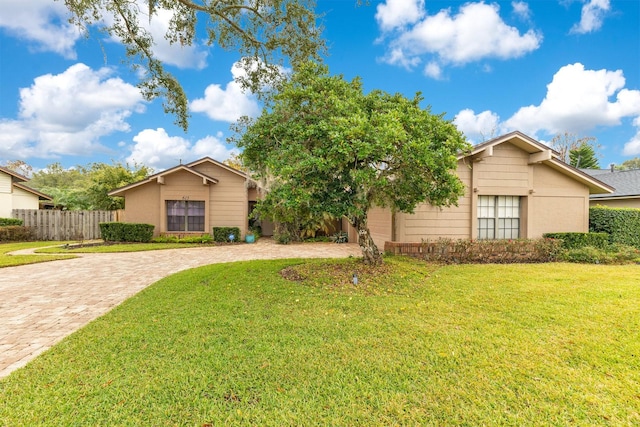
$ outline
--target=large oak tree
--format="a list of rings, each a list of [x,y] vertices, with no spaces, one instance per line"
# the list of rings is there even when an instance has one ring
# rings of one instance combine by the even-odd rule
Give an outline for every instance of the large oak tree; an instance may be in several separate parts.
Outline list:
[[[241,63],[247,74],[241,81],[245,87],[256,92],[266,84],[273,83],[281,74],[281,65],[288,65],[295,67],[298,63],[315,58],[325,50],[314,9],[316,3],[312,0],[64,0],[65,4],[72,13],[71,21],[89,33],[92,28],[98,27],[123,43],[134,68],[141,68],[143,77],[139,84],[143,95],[148,100],[158,97],[164,98],[164,110],[175,115],[177,124],[186,130],[188,125],[188,102],[180,82],[170,73],[154,53],[155,40],[143,24],[157,19],[159,11],[169,11],[172,17],[165,38],[171,42],[181,45],[190,45],[204,37],[209,45],[238,52],[242,58]]]
[[[290,220],[300,215],[318,217],[327,214],[337,218],[346,217],[358,234],[358,239],[366,264],[382,263],[381,255],[371,237],[367,223],[368,211],[374,206],[388,207],[395,211],[412,212],[419,203],[428,202],[436,206],[456,205],[465,188],[456,173],[458,153],[470,148],[464,137],[451,122],[420,107],[421,95],[410,100],[399,94],[390,94],[377,90],[364,94],[361,80],[346,81],[340,76],[330,76],[327,67],[313,63],[303,64],[267,103],[261,116],[256,119],[245,118],[238,123],[236,142],[244,151],[242,157],[245,165],[256,175],[256,179],[268,181],[268,192],[257,208],[259,212],[276,220]]]

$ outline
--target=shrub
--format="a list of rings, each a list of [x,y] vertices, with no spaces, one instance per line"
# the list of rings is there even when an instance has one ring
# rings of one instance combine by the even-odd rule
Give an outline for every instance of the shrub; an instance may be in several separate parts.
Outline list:
[[[348,243],[348,233],[343,231],[341,231],[331,236],[331,240],[335,242],[336,243]]]
[[[34,228],[15,225],[13,226],[4,226],[0,227],[0,242],[17,241],[31,241],[36,240],[36,236]]]
[[[609,244],[609,234],[600,232],[594,233],[562,232],[564,233],[547,233],[543,235],[544,238],[557,239],[562,240],[562,247],[565,249],[578,249],[587,246],[603,249],[606,249]]]
[[[636,263],[640,262],[640,250],[630,246],[620,245],[612,245],[605,249],[588,246],[566,250],[559,256],[559,260],[576,263],[603,264],[621,264]]]
[[[593,232],[603,232],[609,234],[609,242],[617,244],[628,245],[640,249],[640,209],[622,208],[612,208],[601,206],[597,206],[589,209],[589,229]]]
[[[153,236],[154,225],[148,224],[130,223],[112,222],[107,223],[100,223],[99,225],[102,239],[107,242],[150,242]]]
[[[232,240],[228,237],[233,234],[234,238],[233,241],[237,242],[240,241],[241,236],[240,235],[240,229],[237,227],[213,227],[213,240],[216,242],[229,242]]]
[[[7,226],[22,226],[23,224],[23,220],[14,218],[0,218],[0,227]]]

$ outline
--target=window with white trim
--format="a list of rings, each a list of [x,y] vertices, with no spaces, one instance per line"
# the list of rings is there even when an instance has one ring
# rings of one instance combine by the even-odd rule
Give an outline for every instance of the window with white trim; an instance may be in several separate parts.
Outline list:
[[[478,196],[477,214],[478,224],[478,239],[517,239],[520,235],[520,196]]]
[[[180,231],[203,232],[205,227],[205,201],[200,201],[166,200],[167,214],[167,231]]]

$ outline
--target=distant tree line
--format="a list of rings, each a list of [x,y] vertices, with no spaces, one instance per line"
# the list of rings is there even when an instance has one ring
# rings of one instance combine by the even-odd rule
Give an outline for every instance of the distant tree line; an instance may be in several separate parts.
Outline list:
[[[5,167],[30,178],[26,185],[52,197],[56,207],[68,210],[115,210],[124,208],[124,199],[119,197],[111,197],[107,194],[115,189],[141,180],[149,176],[152,171],[148,166],[118,162],[113,162],[109,164],[98,162],[83,166],[77,166],[70,168],[65,168],[58,162],[50,164],[44,169],[34,172],[32,167],[22,160],[6,162]]]

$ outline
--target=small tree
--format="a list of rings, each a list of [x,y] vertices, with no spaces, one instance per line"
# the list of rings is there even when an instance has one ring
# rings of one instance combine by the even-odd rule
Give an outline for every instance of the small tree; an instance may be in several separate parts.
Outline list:
[[[412,212],[418,203],[428,202],[436,206],[456,205],[465,188],[456,173],[458,152],[471,148],[452,123],[420,107],[420,94],[410,100],[399,94],[392,95],[377,90],[365,95],[359,78],[347,83],[341,76],[329,76],[327,67],[308,62],[302,66],[270,101],[260,117],[256,119],[244,118],[237,126],[237,145],[245,149],[242,156],[245,165],[257,175],[256,179],[268,179],[269,191],[257,207],[259,213],[276,220],[310,216],[318,218],[325,214],[338,218],[345,217],[358,232],[358,241],[366,263],[379,264],[383,259],[371,237],[367,222],[368,210],[375,205],[390,208],[395,211]]]
[[[569,150],[569,164],[577,168],[590,169],[598,169],[600,168],[594,148],[590,144],[586,143],[582,143],[579,147]]]
[[[560,153],[560,159],[566,163],[570,164],[570,153],[572,150],[576,150],[585,145],[590,146],[595,154],[597,149],[600,148],[595,137],[579,137],[574,134],[567,132],[556,134],[552,139],[550,145],[555,150]]]

